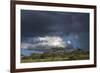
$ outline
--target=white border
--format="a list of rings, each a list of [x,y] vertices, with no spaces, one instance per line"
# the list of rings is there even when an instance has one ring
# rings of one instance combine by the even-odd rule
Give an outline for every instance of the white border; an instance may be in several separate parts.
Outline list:
[[[67,66],[82,65],[93,64],[94,62],[94,35],[93,37],[94,33],[93,34],[94,30],[94,13],[93,9],[78,8],[63,7],[58,7],[44,6],[29,5],[16,5],[16,67],[17,69],[30,68],[35,68],[44,67],[48,67],[63,66]],[[20,63],[20,38],[21,40],[20,35],[20,27],[21,23],[19,22],[21,22],[21,18],[19,17],[21,17],[20,13],[21,15],[20,10],[22,9],[31,10],[35,10],[50,11],[55,11],[70,12],[79,12],[86,13],[90,13],[90,37],[91,35],[90,40],[90,59],[88,60],[84,60],[70,61],[64,61],[50,62],[44,62],[30,63]]]

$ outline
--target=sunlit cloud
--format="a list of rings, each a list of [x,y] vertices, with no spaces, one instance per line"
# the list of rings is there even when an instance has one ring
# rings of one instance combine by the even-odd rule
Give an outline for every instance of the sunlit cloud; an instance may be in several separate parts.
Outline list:
[[[66,42],[64,42],[62,38],[58,36],[47,36],[43,37],[35,37],[35,42],[34,41],[29,43],[30,42],[22,42],[21,44],[21,48],[25,48],[23,49],[27,48],[25,49],[31,48],[44,47],[50,48],[51,47],[66,47],[66,45],[67,47]],[[34,38],[32,38],[27,41],[30,41],[34,39]]]

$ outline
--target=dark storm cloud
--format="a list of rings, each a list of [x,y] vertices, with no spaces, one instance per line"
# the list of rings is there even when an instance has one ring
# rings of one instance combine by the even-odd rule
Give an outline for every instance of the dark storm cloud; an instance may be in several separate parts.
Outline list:
[[[55,34],[56,35],[65,34],[76,33],[80,33],[89,32],[89,14],[87,13],[80,13],[64,12],[56,12],[50,11],[52,12],[48,11],[41,11],[25,10],[21,10],[21,33],[22,37],[38,36],[49,35]]]

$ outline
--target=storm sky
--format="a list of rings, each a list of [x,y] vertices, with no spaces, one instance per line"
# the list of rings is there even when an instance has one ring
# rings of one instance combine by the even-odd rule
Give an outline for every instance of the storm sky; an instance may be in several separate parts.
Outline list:
[[[89,13],[84,13],[68,12],[64,12],[48,11],[43,11],[27,10],[21,10],[21,42],[26,42],[27,37],[28,38],[41,37],[49,36],[51,37],[54,36],[58,36],[62,38],[63,38],[63,40],[67,42],[68,41],[70,40],[73,44],[74,42],[74,47],[75,45],[78,46],[80,48],[85,48],[89,49]]]

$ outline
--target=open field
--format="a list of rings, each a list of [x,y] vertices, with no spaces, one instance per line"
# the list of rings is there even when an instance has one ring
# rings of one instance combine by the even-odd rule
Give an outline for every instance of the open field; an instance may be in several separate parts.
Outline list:
[[[57,53],[59,52],[47,52],[42,54],[38,54],[34,53],[29,56],[23,56],[21,57],[21,61],[22,63],[35,62],[42,62],[55,61],[63,61],[76,60],[84,60],[89,59],[89,52],[83,51],[79,49],[74,51],[67,53],[69,52],[63,52]]]

